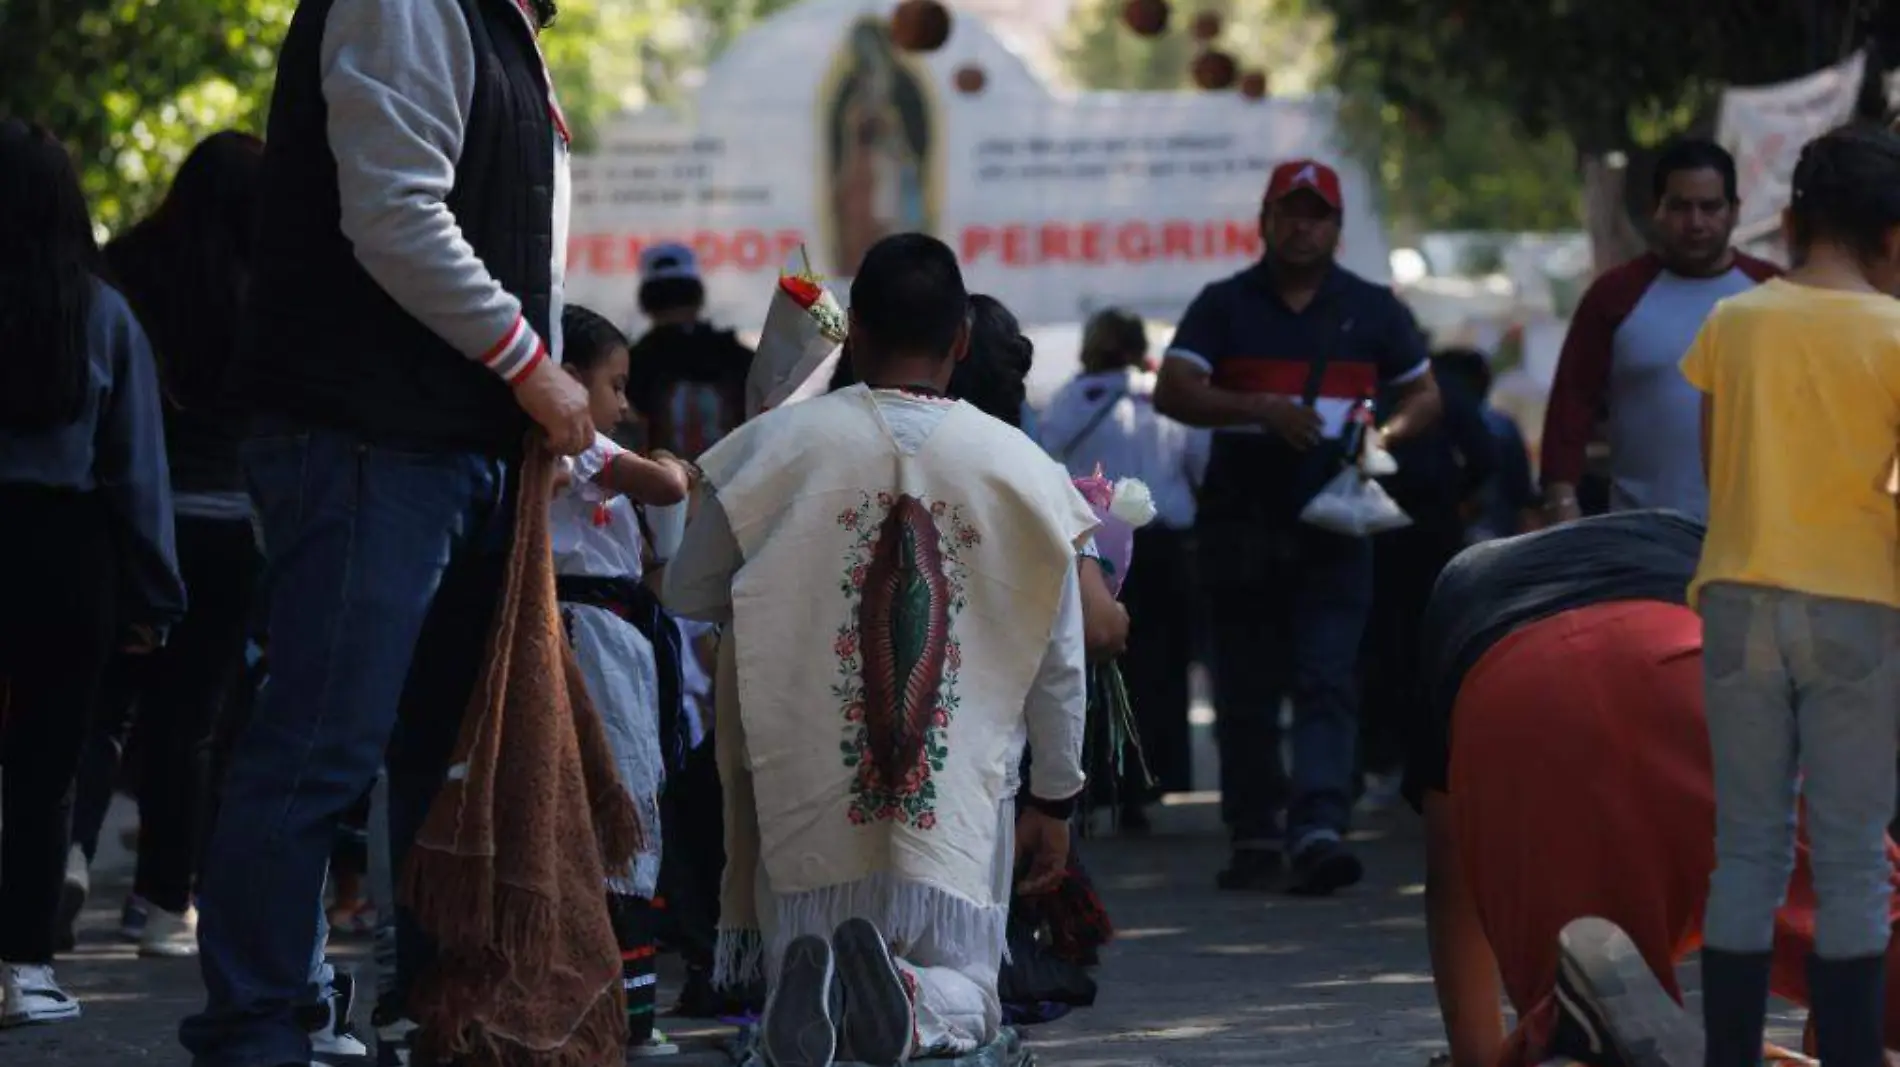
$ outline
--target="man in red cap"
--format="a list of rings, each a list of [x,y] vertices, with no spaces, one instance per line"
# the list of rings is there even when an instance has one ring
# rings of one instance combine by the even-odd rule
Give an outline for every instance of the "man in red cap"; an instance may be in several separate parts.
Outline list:
[[[1278,885],[1287,854],[1291,855],[1291,891],[1322,896],[1359,881],[1363,868],[1342,841],[1352,803],[1358,723],[1356,667],[1373,593],[1372,544],[1301,523],[1299,513],[1344,461],[1340,438],[1353,404],[1377,396],[1387,417],[1378,431],[1389,443],[1416,436],[1434,423],[1441,409],[1423,333],[1390,289],[1354,275],[1336,264],[1343,200],[1338,172],[1316,160],[1300,159],[1276,167],[1266,191],[1259,223],[1266,252],[1261,262],[1205,288],[1183,316],[1160,373],[1154,402],[1163,415],[1216,431],[1198,520],[1212,626],[1223,808],[1236,851],[1219,881],[1224,889],[1255,889]],[[1294,705],[1291,775],[1281,766],[1280,705],[1290,695]]]

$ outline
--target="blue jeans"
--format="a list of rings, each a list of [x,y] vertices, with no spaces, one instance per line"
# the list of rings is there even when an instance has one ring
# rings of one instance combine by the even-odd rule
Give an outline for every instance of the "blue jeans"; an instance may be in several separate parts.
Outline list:
[[[1358,729],[1357,663],[1373,596],[1372,546],[1368,540],[1338,536],[1303,524],[1277,529],[1239,523],[1202,527],[1202,574],[1208,594],[1223,815],[1237,845],[1299,849],[1319,839],[1339,840],[1347,829],[1353,797]],[[1292,697],[1291,776],[1282,759],[1281,703]]]
[[[1770,951],[1775,912],[1784,900],[1794,862],[1797,794],[1804,797],[1817,903],[1815,951],[1822,959],[1843,960],[1882,955],[1889,939],[1890,864],[1886,852],[1886,829],[1894,811],[1900,720],[1900,612],[1888,607],[1750,585],[1720,583],[1701,590],[1706,712],[1711,743],[1716,803],[1716,870],[1712,876],[1704,932],[1707,946],[1740,954]]]
[[[201,966],[208,993],[207,1009],[183,1022],[180,1037],[199,1067],[267,1067],[309,1060],[309,1038],[292,1013],[309,996],[325,872],[339,820],[365,793],[388,755],[392,862],[397,869],[441,781],[484,650],[513,523],[508,470],[500,460],[468,454],[403,452],[374,446],[342,431],[276,424],[247,445],[245,463],[264,532],[268,571],[271,677],[251,721],[236,742],[199,887]],[[398,994],[428,955],[428,942],[410,928],[399,964]]]

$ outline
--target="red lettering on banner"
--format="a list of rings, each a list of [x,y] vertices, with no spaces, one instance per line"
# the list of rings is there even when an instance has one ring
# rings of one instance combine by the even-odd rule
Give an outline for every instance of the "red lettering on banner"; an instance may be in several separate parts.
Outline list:
[[[1150,237],[1146,227],[1139,224],[1127,224],[1118,229],[1115,245],[1117,256],[1124,261],[1132,263],[1142,263],[1147,261],[1153,253]]]
[[[958,238],[959,254],[965,265],[995,264],[1016,269],[1058,264],[1100,266],[1258,259],[1262,248],[1254,220],[1130,220],[1124,221],[1010,223],[965,226]],[[570,270],[598,276],[637,275],[642,251],[663,241],[685,243],[695,251],[702,272],[753,272],[772,269],[791,261],[808,238],[799,230],[742,229],[733,231],[702,230],[685,233],[630,234],[601,232],[574,235],[568,245]]]
[[[983,257],[992,243],[992,231],[987,227],[973,227],[964,228],[960,239],[959,258],[965,265]]]
[[[1260,255],[1261,245],[1255,220],[1159,221],[1132,220],[1123,222],[1037,223],[1009,223],[965,226],[959,238],[960,257],[966,267],[988,263],[1014,268],[1050,265],[1104,265],[1256,259]]]
[[[1065,227],[1057,224],[1044,224],[1039,231],[1038,243],[1043,260],[1050,262],[1066,262],[1072,258],[1069,239],[1071,231]]]
[[[1259,259],[1263,251],[1258,222],[1228,222],[1224,228],[1223,257]]]
[[[1005,228],[1003,242],[1003,261],[1012,266],[1022,266],[1030,262],[1029,251],[1029,242],[1025,226],[1013,225]]]
[[[693,249],[702,272],[736,271],[751,272],[776,268],[791,261],[801,244],[807,243],[804,234],[797,230],[775,230],[744,229],[730,232],[704,230],[683,234],[637,234],[593,233],[572,236],[568,245],[569,266],[574,272],[603,276],[638,273],[640,256],[645,249],[661,243],[676,242],[686,244]]]
[[[1083,226],[1080,231],[1081,243],[1080,261],[1090,264],[1100,264],[1106,261],[1107,257],[1104,247],[1104,236],[1103,227],[1097,224]]]
[[[1162,241],[1164,258],[1193,258],[1194,228],[1187,222],[1168,222],[1163,227]]]

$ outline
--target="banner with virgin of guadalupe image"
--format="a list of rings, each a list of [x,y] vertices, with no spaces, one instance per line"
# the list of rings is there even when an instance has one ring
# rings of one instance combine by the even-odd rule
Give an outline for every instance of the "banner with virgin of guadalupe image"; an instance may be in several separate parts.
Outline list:
[[[1249,100],[1231,92],[1071,92],[1053,86],[968,10],[959,8],[950,39],[938,52],[917,56],[893,45],[882,5],[856,0],[810,0],[772,17],[736,42],[709,70],[689,113],[633,111],[605,125],[592,152],[575,160],[569,296],[635,326],[638,252],[657,241],[683,241],[695,248],[715,322],[752,331],[762,324],[781,266],[808,248],[813,268],[842,300],[864,250],[886,234],[917,230],[937,235],[957,249],[971,290],[996,294],[1030,326],[1080,322],[1098,308],[1117,304],[1154,319],[1174,319],[1201,287],[1260,258],[1260,197],[1274,165],[1308,155],[1333,163],[1341,173],[1347,209],[1341,257],[1346,266],[1378,281],[1389,281],[1388,250],[1367,176],[1334,141],[1336,102],[1328,97]]]

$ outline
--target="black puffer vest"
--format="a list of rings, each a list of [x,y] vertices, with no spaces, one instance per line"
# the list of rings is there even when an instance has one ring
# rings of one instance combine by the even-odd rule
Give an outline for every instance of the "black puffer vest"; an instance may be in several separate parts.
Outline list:
[[[305,0],[298,7],[283,46],[269,121],[256,255],[245,339],[236,372],[239,388],[256,409],[354,432],[377,444],[427,451],[470,451],[500,456],[518,453],[527,422],[505,383],[410,316],[361,268],[341,230],[336,160],[328,143],[320,57],[324,28],[334,0]],[[550,337],[555,134],[545,70],[526,22],[510,0],[458,0],[472,33],[477,75],[455,182],[446,202],[478,257],[506,290],[523,301],[527,321],[543,338]]]

